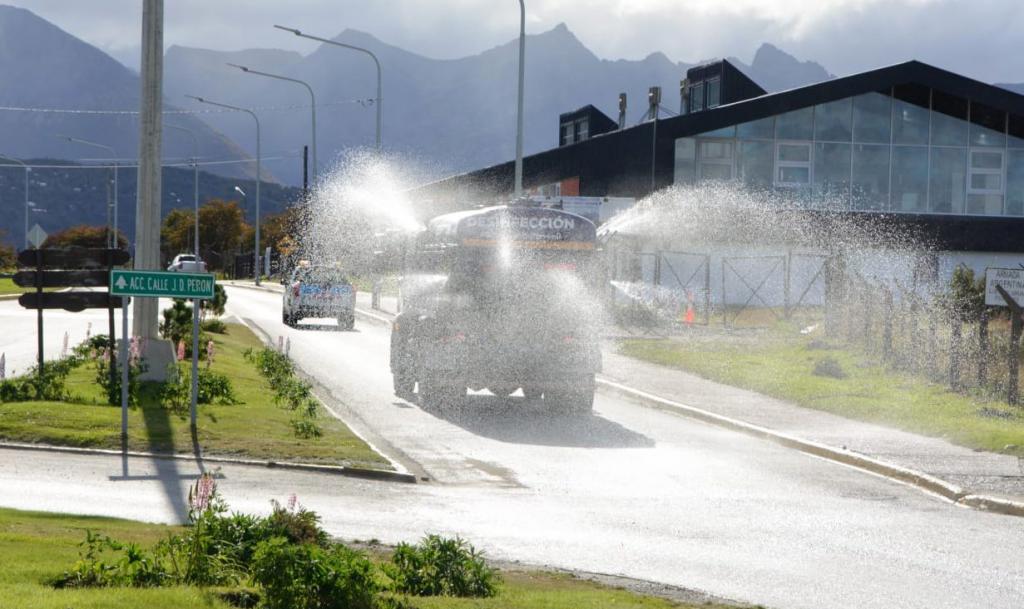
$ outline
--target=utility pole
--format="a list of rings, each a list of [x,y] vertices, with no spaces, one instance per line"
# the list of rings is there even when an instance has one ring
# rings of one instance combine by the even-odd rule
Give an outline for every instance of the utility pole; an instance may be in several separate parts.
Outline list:
[[[162,100],[163,45],[163,0],[144,0],[142,21],[140,134],[137,207],[134,256],[134,269],[159,269],[160,243]],[[150,339],[158,339],[158,298],[136,298],[134,304],[133,332],[135,336]]]

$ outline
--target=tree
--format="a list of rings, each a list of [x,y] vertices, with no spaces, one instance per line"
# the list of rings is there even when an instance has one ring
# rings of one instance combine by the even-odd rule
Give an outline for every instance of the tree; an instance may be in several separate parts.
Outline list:
[[[109,240],[109,231],[107,226],[101,226],[78,225],[57,232],[48,236],[41,246],[43,248],[59,248],[76,247],[103,248],[107,247]],[[127,249],[129,240],[118,230],[117,236],[118,248]]]
[[[7,232],[0,228],[0,270],[4,270],[14,268],[16,265],[16,252],[15,247],[4,242]]]
[[[974,270],[964,266],[958,266],[954,271],[950,281],[950,288],[947,302],[952,314],[958,319],[965,322],[974,322],[979,320],[985,307],[985,280],[984,275],[976,280]]]
[[[224,268],[241,246],[245,250],[243,239],[250,229],[249,225],[245,222],[241,209],[236,201],[228,201],[220,199],[211,199],[201,206],[199,211],[200,233],[200,248],[201,256],[211,268]]]
[[[173,209],[164,219],[161,228],[161,251],[165,260],[169,260],[179,253],[194,251],[194,212],[185,208]]]

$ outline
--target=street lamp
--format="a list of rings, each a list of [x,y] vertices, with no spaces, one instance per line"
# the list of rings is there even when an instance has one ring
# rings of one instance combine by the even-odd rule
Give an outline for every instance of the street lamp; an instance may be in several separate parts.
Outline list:
[[[523,166],[523,117],[524,95],[525,47],[525,9],[524,0],[519,0],[520,8],[520,18],[519,61],[517,120],[514,196],[517,199],[522,196]]]
[[[312,88],[307,82],[294,78],[273,74],[252,69],[248,67],[231,63],[227,63],[227,65],[237,68],[247,73],[253,74],[275,79],[296,83],[304,86],[309,92],[311,99],[311,106],[312,126],[311,139],[313,174],[313,183],[315,186],[317,179],[317,166],[316,113],[316,104],[314,92]]]
[[[29,244],[28,239],[29,213],[29,173],[32,169],[25,163],[12,157],[6,155],[0,154],[0,159],[6,160],[22,166],[25,170],[24,197],[24,248],[28,249]]]
[[[109,151],[113,158],[113,173],[114,191],[113,202],[112,225],[110,240],[110,245],[111,249],[117,249],[118,211],[118,168],[117,153],[113,147],[95,142],[69,136],[61,135],[56,136],[69,142],[77,143],[102,149]],[[110,215],[108,210],[108,224]]]
[[[255,222],[254,271],[254,280],[256,285],[260,285],[259,260],[260,228],[260,182],[261,150],[260,123],[256,113],[249,109],[213,101],[200,97],[189,95],[185,96],[199,102],[236,111],[244,112],[249,114],[254,119],[256,127],[256,149],[257,153],[256,168],[256,199]]]
[[[193,130],[180,126],[171,124],[165,124],[166,127],[183,132],[191,137],[193,144],[193,153],[192,162],[194,170],[194,245],[197,267],[200,260],[199,214],[199,185],[198,162],[198,138]]]
[[[379,152],[382,148],[382,76],[381,65],[376,55],[368,49],[315,36],[303,33],[298,29],[285,27],[280,25],[274,25],[275,28],[290,32],[297,36],[361,52],[370,56],[375,62],[377,73],[376,114],[376,146]]]

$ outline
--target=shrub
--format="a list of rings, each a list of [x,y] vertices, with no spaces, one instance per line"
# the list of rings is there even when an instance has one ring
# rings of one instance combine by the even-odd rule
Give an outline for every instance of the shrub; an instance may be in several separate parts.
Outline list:
[[[187,339],[190,344],[192,329],[192,309],[183,299],[174,299],[172,307],[162,310],[163,320],[159,326],[159,331],[164,338],[169,340],[175,345]]]
[[[304,439],[314,439],[322,436],[322,428],[313,421],[306,418],[294,418],[289,421],[296,437]]]
[[[846,379],[847,375],[838,361],[833,358],[827,357],[816,362],[812,373],[816,376],[821,376],[839,379]]]
[[[197,394],[197,404],[216,404],[230,405],[238,403],[230,378],[207,368],[199,367]],[[169,368],[171,378],[161,388],[160,400],[174,412],[183,412],[189,408],[191,401],[191,366],[171,364]]]
[[[201,322],[201,330],[217,334],[226,334],[227,330],[226,324],[221,320],[217,318],[211,318]]]
[[[245,352],[245,359],[255,364],[275,392],[274,401],[279,406],[300,413],[299,417],[293,418],[291,423],[295,436],[304,439],[313,439],[321,436],[322,432],[320,428],[315,422],[318,410],[318,403],[312,394],[310,384],[295,377],[293,364],[287,356],[273,349],[263,348],[258,351],[250,349]]]
[[[283,537],[276,537],[258,544],[253,561],[252,580],[262,588],[262,603],[268,609],[374,609],[377,589],[372,565],[365,555],[338,544],[325,548],[312,544],[295,544]]]
[[[496,593],[499,580],[497,573],[485,563],[482,555],[461,538],[445,538],[435,535],[428,535],[418,545],[400,544],[393,554],[390,562],[384,568],[392,583],[392,590],[399,593],[426,596],[489,597]]]
[[[327,547],[329,538],[327,534],[320,526],[320,519],[318,514],[299,505],[293,495],[286,507],[277,502],[272,500],[273,511],[263,524],[263,535],[265,539],[273,537],[282,537],[293,543],[305,543]]]
[[[121,586],[144,587],[156,587],[168,583],[172,576],[167,572],[163,563],[155,556],[142,550],[134,543],[122,544],[106,536],[99,535],[87,530],[85,540],[80,544],[80,558],[70,570],[66,571],[51,583],[57,588],[75,588]],[[120,552],[121,556],[107,563],[109,554]]]
[[[72,398],[66,387],[66,381],[69,374],[83,362],[75,356],[61,360],[51,360],[44,363],[43,373],[39,374],[37,366],[33,366],[25,375],[10,379],[0,381],[0,402],[7,402],[37,400],[42,401],[63,401]]]

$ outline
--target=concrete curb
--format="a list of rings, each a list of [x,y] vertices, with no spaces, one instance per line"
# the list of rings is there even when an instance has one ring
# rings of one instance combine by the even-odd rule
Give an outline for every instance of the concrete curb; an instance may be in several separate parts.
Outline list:
[[[289,470],[324,473],[368,479],[406,483],[416,483],[416,477],[412,474],[365,468],[304,463],[246,459],[226,457],[204,456],[200,461],[208,463],[238,465],[285,469]],[[104,456],[122,456],[195,462],[195,456],[186,454],[165,454],[144,452],[55,446],[42,444],[28,444],[5,442],[0,442],[0,449],[22,450]]]
[[[0,301],[5,301],[16,300],[21,296],[20,292],[19,294],[14,294],[0,295]]]
[[[854,467],[911,485],[922,490],[938,495],[956,504],[981,510],[1024,517],[1024,504],[1001,498],[974,494],[955,485],[925,473],[882,461],[844,449],[840,449],[787,434],[670,400],[605,379],[597,378],[598,389],[636,401],[645,406],[686,416],[714,425],[766,440],[825,459]]]

